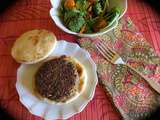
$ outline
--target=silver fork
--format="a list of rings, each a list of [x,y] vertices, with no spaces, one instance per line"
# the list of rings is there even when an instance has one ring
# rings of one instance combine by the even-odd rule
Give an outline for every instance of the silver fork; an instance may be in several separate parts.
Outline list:
[[[138,71],[125,62],[123,60],[120,56],[119,54],[118,54],[114,51],[108,47],[106,45],[104,42],[101,41],[95,44],[95,45],[97,49],[105,59],[113,64],[122,64],[127,66],[131,69],[133,70],[138,74],[145,80],[149,83],[150,86],[160,94],[160,86],[156,83],[146,78]]]

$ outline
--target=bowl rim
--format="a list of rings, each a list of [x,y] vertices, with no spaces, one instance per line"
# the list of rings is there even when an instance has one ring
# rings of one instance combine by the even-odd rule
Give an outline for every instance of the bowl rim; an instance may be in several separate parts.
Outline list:
[[[124,15],[126,12],[128,7],[128,3],[127,0],[123,0],[124,2],[124,7],[125,5],[123,12],[118,17],[111,25],[107,26],[103,29],[105,31],[100,31],[96,33],[86,34],[85,34],[74,32],[70,30],[64,25],[63,25],[61,20],[59,18],[59,21],[57,22],[56,18],[54,17],[60,18],[59,17],[58,14],[54,14],[52,14],[56,12],[57,13],[57,11],[59,7],[60,6],[56,6],[54,9],[54,5],[53,1],[55,0],[50,0],[52,6],[49,12],[50,15],[52,19],[56,25],[58,27],[63,31],[67,33],[81,37],[94,37],[105,34],[106,33],[114,29],[118,24],[119,19],[121,19]],[[58,23],[60,21],[61,26],[60,24],[59,26],[59,23]],[[62,0],[59,0],[60,3]],[[107,28],[108,26],[108,30]]]

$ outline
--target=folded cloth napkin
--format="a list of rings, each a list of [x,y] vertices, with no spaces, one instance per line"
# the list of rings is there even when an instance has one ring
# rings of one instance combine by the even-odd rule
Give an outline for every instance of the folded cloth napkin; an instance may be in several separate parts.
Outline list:
[[[97,65],[97,71],[100,85],[102,85],[110,96],[110,98],[115,106],[122,115],[123,119],[128,120],[135,120],[142,119],[148,117],[151,113],[155,111],[158,106],[160,106],[160,96],[155,90],[151,88],[147,82],[139,75],[135,73],[135,72],[124,65],[114,65],[105,60],[102,56],[97,50],[94,44],[100,40],[103,40],[107,45],[118,53],[122,58],[125,61],[141,73],[147,78],[156,83],[160,86],[160,57],[155,53],[153,49],[143,36],[143,35],[138,32],[135,26],[132,22],[129,17],[123,17],[119,22],[118,26],[110,32],[104,35],[99,36],[95,38],[82,38],[78,40],[80,46],[88,50],[91,56]]]

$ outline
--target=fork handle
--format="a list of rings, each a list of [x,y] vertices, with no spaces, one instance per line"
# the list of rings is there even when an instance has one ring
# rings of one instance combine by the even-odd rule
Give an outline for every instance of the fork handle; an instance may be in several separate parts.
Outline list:
[[[153,81],[152,81],[149,79],[145,77],[138,71],[130,65],[129,64],[125,64],[125,65],[134,71],[142,77],[151,87],[153,89],[159,94],[160,94],[160,85],[159,85]]]

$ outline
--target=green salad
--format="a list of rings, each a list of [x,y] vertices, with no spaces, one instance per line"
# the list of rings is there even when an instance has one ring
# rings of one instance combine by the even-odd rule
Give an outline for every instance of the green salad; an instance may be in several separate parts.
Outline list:
[[[119,16],[120,12],[118,8],[113,8],[109,10],[109,1],[107,0],[62,0],[61,6],[60,9],[60,16],[65,26],[70,30],[74,32],[81,33],[90,34],[88,33],[93,33],[97,32],[106,27],[118,16]]]

